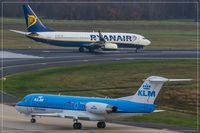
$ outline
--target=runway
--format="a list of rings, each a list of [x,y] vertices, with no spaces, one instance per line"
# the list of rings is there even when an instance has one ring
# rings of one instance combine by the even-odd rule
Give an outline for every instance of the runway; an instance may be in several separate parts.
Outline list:
[[[3,105],[1,103],[1,107],[3,107],[3,118],[1,115],[1,119],[3,127],[2,133],[24,133],[28,132],[33,133],[48,133],[50,132],[55,133],[53,132],[60,133],[80,133],[78,132],[85,133],[123,133],[133,133],[131,132],[138,133],[145,133],[149,132],[160,133],[160,132],[165,133],[189,132],[190,130],[181,130],[174,131],[166,129],[157,129],[142,127],[134,126],[130,126],[121,124],[107,123],[107,125],[106,129],[98,129],[96,126],[96,122],[83,121],[79,121],[83,124],[83,129],[81,130],[74,130],[72,127],[73,122],[71,119],[57,118],[46,118],[48,117],[37,118],[37,122],[33,124],[29,122],[30,118],[16,112],[15,108],[11,106]],[[195,130],[191,130],[193,133],[194,131]]]
[[[167,50],[163,49],[153,50],[144,50],[143,52],[135,53],[135,51],[110,51],[91,53],[80,53],[75,49],[21,49],[17,50],[13,49],[7,49],[9,50],[4,50],[4,54],[1,54],[2,72],[1,76],[4,76],[16,73],[21,72],[39,69],[42,68],[60,66],[69,66],[85,64],[103,63],[107,62],[124,61],[132,60],[130,61],[139,60],[160,59],[197,59],[198,56],[199,58],[199,51],[195,50]],[[11,53],[9,56],[5,54],[5,51]],[[13,52],[13,57],[12,55]]]

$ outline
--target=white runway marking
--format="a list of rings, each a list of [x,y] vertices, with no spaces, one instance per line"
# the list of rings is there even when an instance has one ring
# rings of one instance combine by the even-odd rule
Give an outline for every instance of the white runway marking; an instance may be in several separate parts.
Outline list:
[[[9,52],[7,51],[0,51],[0,58],[2,59],[6,59],[13,58],[11,59],[16,58],[33,58],[34,59],[39,58],[43,58],[43,57],[28,55],[22,54]]]

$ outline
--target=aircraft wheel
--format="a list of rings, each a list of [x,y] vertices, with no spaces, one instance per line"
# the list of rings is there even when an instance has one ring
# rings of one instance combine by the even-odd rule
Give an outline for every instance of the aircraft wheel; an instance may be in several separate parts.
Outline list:
[[[76,123],[74,123],[73,126],[74,129],[81,129],[82,128],[82,124],[78,122]]]
[[[141,48],[136,48],[135,52],[137,53],[142,52],[143,49]]]
[[[80,47],[79,50],[79,52],[84,52],[84,47]]]
[[[93,53],[94,52],[94,48],[90,47],[89,50],[90,53]]]
[[[32,123],[36,123],[36,119],[33,118],[29,121]]]
[[[97,125],[98,128],[105,128],[106,127],[106,123],[104,122],[98,122]]]
[[[139,50],[137,47],[135,51],[137,54]]]

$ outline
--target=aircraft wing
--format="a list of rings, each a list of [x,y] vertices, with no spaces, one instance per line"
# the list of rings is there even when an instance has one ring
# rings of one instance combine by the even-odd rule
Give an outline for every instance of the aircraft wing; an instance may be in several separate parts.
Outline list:
[[[62,113],[33,113],[30,115],[34,116],[38,116],[51,117],[60,117],[64,118],[66,116]]]
[[[89,47],[93,47],[97,46],[101,47],[101,46],[105,45],[106,41],[100,31],[98,31],[99,35],[99,40],[95,42],[86,44],[83,46]]]
[[[99,40],[95,42],[90,43],[83,45],[86,47],[90,47],[94,49],[102,48],[103,49],[112,50],[116,50],[118,48],[117,44],[116,44],[109,42],[106,41],[100,31],[98,32],[99,34]]]
[[[30,32],[26,32],[15,30],[10,30],[10,31],[21,34],[26,35],[30,34]]]
[[[82,112],[79,113],[75,112],[67,112],[67,114],[64,110],[63,112],[57,113],[32,113],[31,116],[35,116],[48,117],[58,117],[63,118],[76,119],[85,120],[89,120],[89,117],[91,117],[86,114]]]

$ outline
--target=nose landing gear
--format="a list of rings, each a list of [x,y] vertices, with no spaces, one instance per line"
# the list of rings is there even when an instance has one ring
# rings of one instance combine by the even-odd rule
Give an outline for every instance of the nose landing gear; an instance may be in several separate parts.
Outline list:
[[[33,115],[32,118],[30,120],[31,123],[36,123],[36,120]]]
[[[98,128],[105,128],[106,127],[106,123],[104,122],[98,122],[97,125]]]

